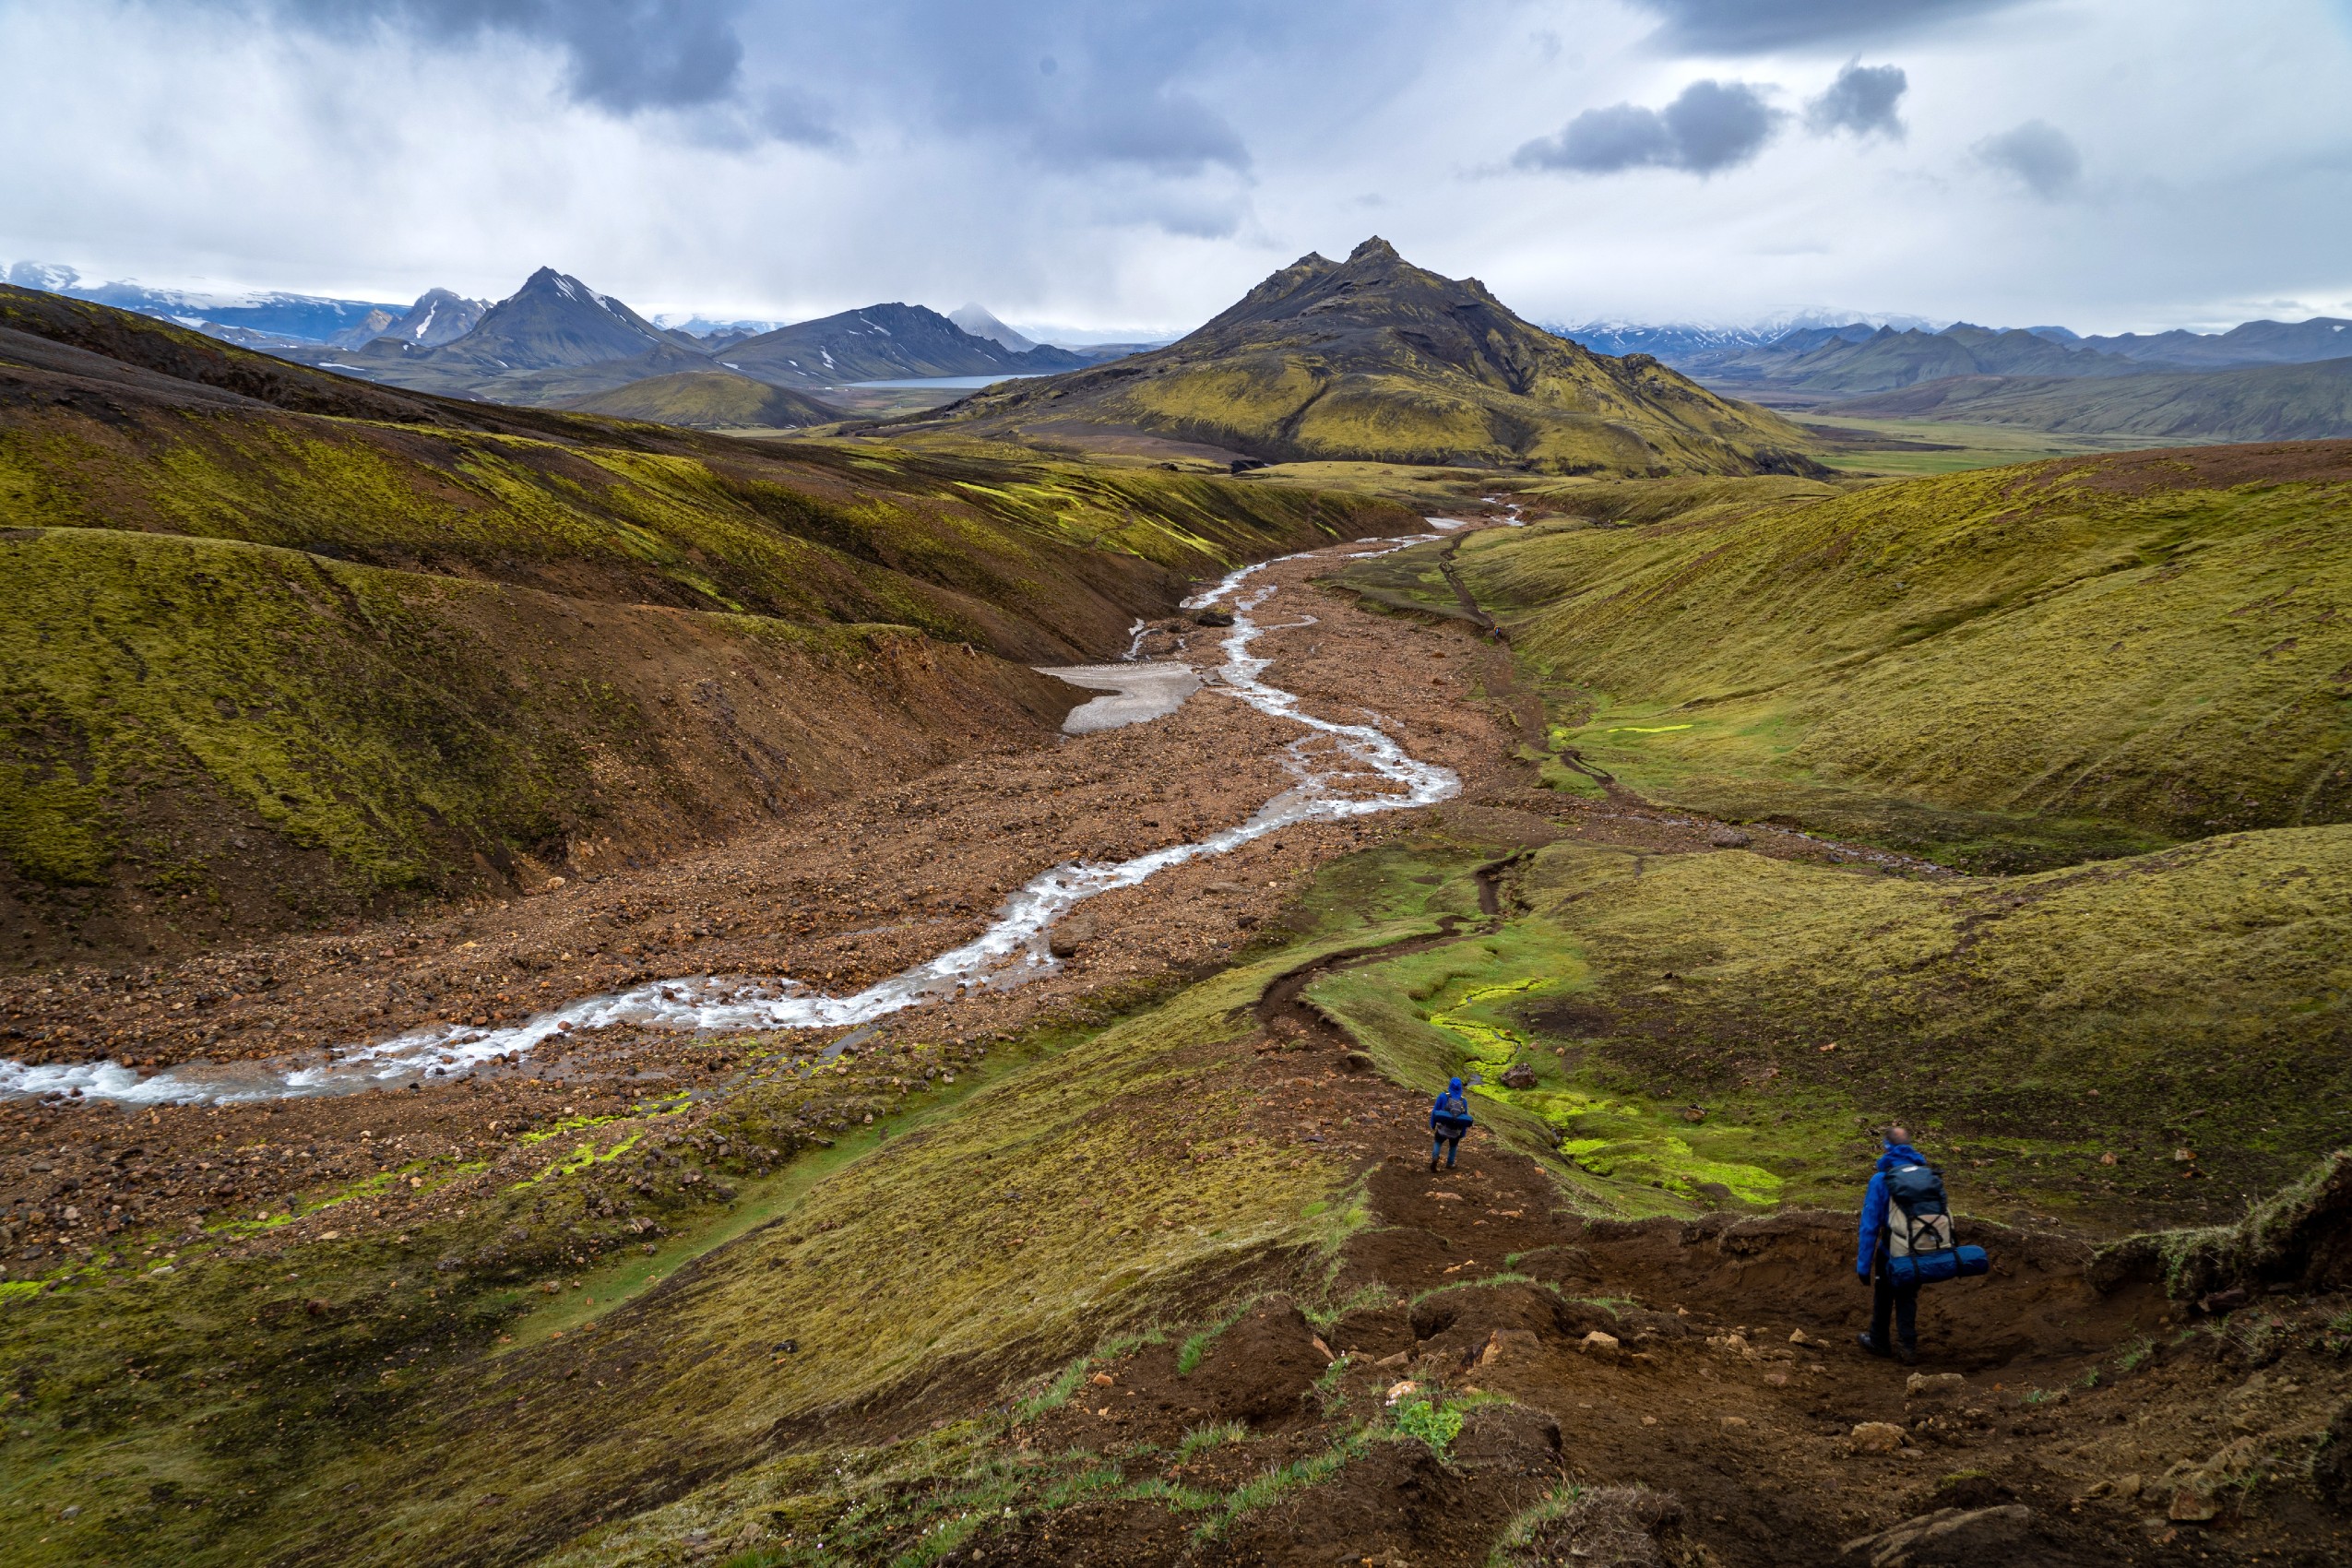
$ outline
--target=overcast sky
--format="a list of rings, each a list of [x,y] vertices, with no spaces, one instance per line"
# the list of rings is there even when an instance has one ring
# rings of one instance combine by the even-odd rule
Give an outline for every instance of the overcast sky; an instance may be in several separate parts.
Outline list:
[[[0,0],[0,261],[56,261],[93,278],[404,300],[435,283],[494,299],[547,262],[647,311],[790,318],[895,298],[946,308],[975,299],[1014,322],[1181,330],[1310,249],[1336,256],[1376,232],[1424,267],[1477,277],[1531,318],[1742,321],[1817,306],[2102,331],[2352,312],[2352,0]]]

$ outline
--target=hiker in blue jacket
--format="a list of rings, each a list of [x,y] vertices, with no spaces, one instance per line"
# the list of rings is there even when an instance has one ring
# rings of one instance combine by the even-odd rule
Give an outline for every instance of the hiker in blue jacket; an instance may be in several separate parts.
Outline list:
[[[1925,1158],[1909,1144],[1906,1129],[1892,1125],[1884,1133],[1884,1147],[1867,1187],[1859,1218],[1856,1273],[1873,1287],[1871,1328],[1857,1336],[1863,1348],[1874,1356],[1891,1356],[1907,1367],[1916,1361],[1918,1282],[1898,1286],[1887,1273],[1888,1172],[1903,1167],[1927,1165]],[[1895,1338],[1888,1338],[1891,1318]]]
[[[1459,1141],[1474,1123],[1464,1092],[1464,1080],[1457,1076],[1451,1078],[1448,1087],[1435,1099],[1429,1120],[1433,1140],[1429,1169],[1433,1172],[1439,1169],[1439,1155],[1443,1152],[1446,1169],[1454,1169]]]

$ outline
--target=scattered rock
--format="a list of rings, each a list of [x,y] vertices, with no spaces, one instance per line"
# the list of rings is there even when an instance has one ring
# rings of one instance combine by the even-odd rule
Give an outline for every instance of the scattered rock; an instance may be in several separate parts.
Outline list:
[[[1478,1364],[1483,1367],[1503,1360],[1524,1360],[1531,1358],[1539,1350],[1540,1340],[1533,1330],[1507,1328],[1493,1331],[1479,1355]]]
[[[1974,1510],[1944,1509],[1908,1519],[1883,1531],[1846,1543],[1841,1555],[1864,1559],[1871,1568],[1924,1568],[1928,1565],[2014,1561],[2000,1552],[2024,1539],[2032,1521],[2031,1510],[2019,1503]]]
[[[2250,1298],[2250,1292],[2242,1288],[2234,1288],[2210,1293],[2202,1298],[2198,1304],[2202,1311],[2210,1314],[2223,1314],[2246,1304]]]
[[[2167,1511],[2167,1517],[2174,1522],[2203,1523],[2215,1519],[2220,1514],[2220,1504],[2215,1496],[2203,1486],[2192,1483],[2174,1488]]]
[[[1788,1342],[1793,1345],[1804,1346],[1818,1345],[1820,1341],[1807,1335],[1800,1327],[1791,1332]]]
[[[1907,1377],[1905,1386],[1906,1400],[1935,1400],[1957,1397],[1966,1391],[1966,1379],[1961,1374],[1949,1372],[1933,1374],[1914,1372]]]
[[[1192,620],[1197,626],[1217,628],[1229,627],[1234,624],[1234,617],[1229,613],[1215,610],[1205,609],[1193,612]]]
[[[1538,1081],[1537,1075],[1532,1066],[1523,1063],[1515,1063],[1502,1074],[1500,1081],[1503,1087],[1514,1089],[1526,1089],[1535,1087]]]
[[[1850,1434],[1856,1451],[1859,1453],[1886,1454],[1896,1452],[1903,1447],[1906,1438],[1904,1429],[1897,1424],[1882,1421],[1867,1421],[1854,1425]]]
[[[1408,1396],[1417,1391],[1420,1385],[1415,1380],[1406,1379],[1397,1382],[1390,1385],[1385,1392],[1385,1403],[1393,1405]]]
[[[1708,834],[1708,843],[1716,848],[1735,849],[1748,847],[1752,841],[1749,834],[1739,828],[1726,826],[1715,828]]]
[[[1064,917],[1049,932],[1048,944],[1050,953],[1058,959],[1075,956],[1085,945],[1096,940],[1099,934],[1099,922],[1093,912],[1081,909]]]
[[[1368,1073],[1374,1070],[1375,1064],[1372,1057],[1360,1051],[1349,1051],[1342,1056],[1340,1063],[1344,1071],[1353,1074]]]
[[[1110,1374],[1099,1372],[1091,1375],[1088,1381],[1094,1385],[1104,1387],[1115,1386],[1116,1380]]]
[[[1621,1341],[1616,1336],[1596,1329],[1588,1332],[1580,1343],[1578,1348],[1585,1352],[1612,1358],[1618,1354],[1621,1348]]]

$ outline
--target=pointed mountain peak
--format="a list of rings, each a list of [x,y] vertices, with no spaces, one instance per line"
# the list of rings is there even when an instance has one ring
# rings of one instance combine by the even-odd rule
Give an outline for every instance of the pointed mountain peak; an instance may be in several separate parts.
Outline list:
[[[1375,234],[1360,244],[1349,254],[1348,264],[1370,261],[1398,261],[1402,259],[1393,244]]]

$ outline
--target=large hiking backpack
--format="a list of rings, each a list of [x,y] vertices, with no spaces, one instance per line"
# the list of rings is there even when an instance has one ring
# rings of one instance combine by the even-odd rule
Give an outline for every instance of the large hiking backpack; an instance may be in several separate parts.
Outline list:
[[[1899,1286],[1922,1285],[1961,1277],[1986,1274],[1990,1261],[1981,1247],[1956,1245],[1953,1222],[1941,1176],[1931,1166],[1902,1166],[1885,1173],[1888,1205],[1884,1227],[1887,1277]]]

